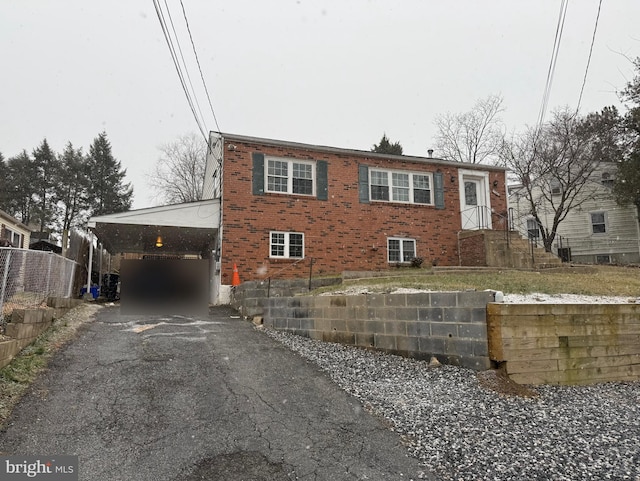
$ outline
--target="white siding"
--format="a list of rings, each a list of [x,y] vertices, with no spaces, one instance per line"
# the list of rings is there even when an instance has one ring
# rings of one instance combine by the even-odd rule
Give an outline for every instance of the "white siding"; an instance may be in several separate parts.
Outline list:
[[[624,264],[640,262],[640,242],[637,210],[635,206],[618,206],[612,196],[611,187],[602,185],[602,173],[607,172],[611,178],[615,175],[616,165],[611,163],[603,163],[592,176],[592,185],[587,189],[586,198],[580,206],[571,211],[558,227],[558,233],[562,240],[562,247],[570,247],[573,260],[595,264],[597,255],[610,255],[611,262]],[[510,206],[513,207],[515,227],[523,236],[527,235],[526,222],[530,211],[527,201],[515,192],[510,197]],[[592,233],[591,214],[595,212],[604,212],[606,219],[606,233]],[[542,223],[546,226],[551,226],[554,214],[550,208],[545,209],[543,204],[540,210]],[[557,236],[552,250],[556,252],[560,240]]]
[[[222,162],[223,150],[222,152],[223,138],[212,132],[209,139],[209,147],[207,153],[205,172],[205,176],[203,186],[202,200],[208,200],[220,197],[220,190],[222,170],[221,168]]]

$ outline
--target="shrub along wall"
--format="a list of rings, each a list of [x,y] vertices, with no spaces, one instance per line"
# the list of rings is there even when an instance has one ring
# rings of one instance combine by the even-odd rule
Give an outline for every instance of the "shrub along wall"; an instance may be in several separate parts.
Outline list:
[[[636,380],[640,379],[640,304],[502,304],[492,303],[487,306],[487,319],[490,356],[492,360],[504,363],[508,374],[515,382],[526,384],[584,384],[598,382]]]
[[[350,296],[323,296],[285,297],[265,299],[264,318],[265,326],[324,341],[337,342],[375,349],[420,359],[429,359],[434,355],[441,362],[482,370],[490,367],[486,325],[486,304],[494,300],[494,293],[489,291],[479,291],[402,294],[377,294]]]

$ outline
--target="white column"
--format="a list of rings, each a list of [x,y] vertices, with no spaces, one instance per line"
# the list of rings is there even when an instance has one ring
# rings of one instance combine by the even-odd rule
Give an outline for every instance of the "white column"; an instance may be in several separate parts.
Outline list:
[[[93,233],[89,230],[89,257],[87,271],[88,271],[87,276],[87,294],[91,296],[91,290],[90,292],[91,284],[92,267],[93,257]]]

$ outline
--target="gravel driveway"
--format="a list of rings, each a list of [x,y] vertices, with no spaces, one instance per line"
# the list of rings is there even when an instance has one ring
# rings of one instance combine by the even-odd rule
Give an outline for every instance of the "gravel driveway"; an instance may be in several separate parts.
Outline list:
[[[285,333],[268,330],[267,334],[321,367],[342,388],[360,400],[368,410],[386,419],[405,442],[408,450],[442,480],[640,480],[640,382],[624,383],[607,383],[587,387],[543,386],[534,388],[535,397],[526,397],[500,394],[479,384],[477,372],[451,366],[429,367],[428,363],[342,345],[321,342]]]

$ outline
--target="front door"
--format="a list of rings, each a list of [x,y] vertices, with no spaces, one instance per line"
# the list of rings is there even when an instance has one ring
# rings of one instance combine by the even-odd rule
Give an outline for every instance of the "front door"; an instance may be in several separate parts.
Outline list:
[[[463,230],[473,230],[491,228],[491,220],[490,209],[487,204],[486,185],[486,181],[485,177],[466,175],[462,175],[461,190],[461,217]]]

